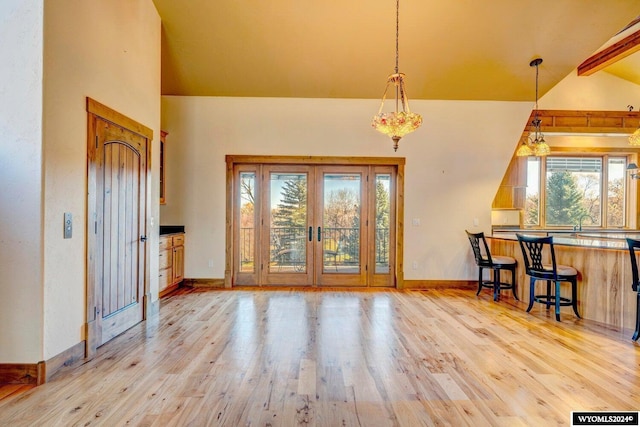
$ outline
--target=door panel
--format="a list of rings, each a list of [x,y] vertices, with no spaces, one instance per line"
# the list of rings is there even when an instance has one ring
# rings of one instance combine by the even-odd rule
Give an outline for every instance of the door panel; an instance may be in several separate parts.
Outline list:
[[[97,187],[96,220],[96,304],[95,309],[98,334],[97,344],[101,345],[143,319],[144,273],[145,254],[144,243],[141,238],[144,233],[144,216],[142,212],[145,206],[146,146],[146,138],[108,122],[97,119],[96,180]]]
[[[307,166],[265,166],[263,170],[263,209],[262,214],[261,283],[272,285],[311,285],[313,278],[312,270],[313,242],[309,240],[309,228],[313,223],[313,211],[309,207],[310,201],[314,201],[315,193],[311,184],[315,178],[312,168]]]
[[[366,258],[362,252],[367,244],[367,237],[364,224],[361,219],[367,208],[365,187],[367,172],[367,168],[363,167],[335,166],[319,166],[318,171],[317,185],[319,196],[316,201],[318,216],[322,229],[321,238],[316,247],[316,284],[320,285],[343,286],[366,286]]]
[[[260,257],[259,252],[260,247],[260,229],[259,225],[261,196],[260,191],[261,186],[259,178],[260,174],[260,165],[238,165],[234,167],[233,173],[236,178],[234,184],[234,221],[236,225],[233,232],[234,264],[234,276],[236,285],[259,285],[259,278]]]
[[[395,227],[395,176],[393,167],[372,167],[370,192],[371,198],[370,204],[374,219],[370,228],[369,237],[372,244],[369,249],[369,258],[373,267],[369,272],[370,276],[369,280],[370,286],[390,287],[394,286],[395,268]]]

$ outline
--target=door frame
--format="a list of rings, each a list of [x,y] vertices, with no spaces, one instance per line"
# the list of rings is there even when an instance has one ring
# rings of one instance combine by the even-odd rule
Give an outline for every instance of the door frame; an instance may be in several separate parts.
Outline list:
[[[225,256],[225,277],[224,282],[226,288],[231,288],[235,282],[234,273],[234,230],[236,218],[235,188],[234,169],[236,165],[241,164],[292,165],[296,164],[338,166],[390,166],[396,168],[396,182],[394,187],[395,201],[395,258],[394,281],[396,289],[402,289],[404,285],[404,267],[403,263],[404,253],[403,249],[404,225],[404,169],[406,162],[405,157],[354,157],[302,156],[272,156],[250,155],[226,155],[226,217],[225,240],[226,245]]]
[[[96,273],[97,236],[96,232],[97,222],[97,170],[96,165],[93,161],[97,147],[96,130],[94,124],[96,118],[109,122],[141,136],[147,140],[146,161],[146,174],[142,177],[145,181],[145,203],[140,208],[144,226],[141,232],[148,236],[148,226],[150,219],[151,156],[153,135],[153,130],[126,116],[88,97],[86,101],[87,119],[87,199],[86,212],[86,294],[85,357],[89,358],[94,356],[99,343],[97,339],[96,304],[97,295],[95,291]],[[144,290],[142,298],[143,310],[143,320],[145,320],[151,303],[149,272],[149,244],[144,244],[144,265],[142,273],[144,284]]]

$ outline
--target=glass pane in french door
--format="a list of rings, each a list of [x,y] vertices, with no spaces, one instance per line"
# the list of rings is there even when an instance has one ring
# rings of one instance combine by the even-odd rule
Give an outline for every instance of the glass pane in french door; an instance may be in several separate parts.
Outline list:
[[[249,172],[240,172],[239,176],[240,180],[240,209],[239,213],[240,217],[238,246],[239,272],[246,273],[255,273],[255,246],[256,242],[255,205],[256,174],[253,170]]]
[[[307,198],[308,178],[307,173],[271,172],[269,182],[269,250],[268,273],[307,273],[307,245],[308,237],[307,222]]]
[[[386,274],[390,272],[390,229],[391,207],[390,187],[391,179],[391,174],[375,174],[375,185],[375,274]]]
[[[324,173],[323,177],[322,248],[322,274],[359,274],[361,270],[360,254],[361,250],[361,216],[362,198],[361,194],[362,174],[358,173]]]

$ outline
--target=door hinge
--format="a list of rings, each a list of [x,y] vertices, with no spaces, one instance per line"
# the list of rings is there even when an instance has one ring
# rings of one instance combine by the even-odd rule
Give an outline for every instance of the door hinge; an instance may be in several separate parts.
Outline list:
[[[95,147],[97,150],[98,146],[98,135],[96,135],[95,138]]]
[[[97,234],[97,221],[95,221],[94,224],[94,234]]]
[[[365,264],[365,271],[368,271],[368,266],[369,265]]]
[[[97,319],[97,313],[98,315],[97,307],[98,306],[94,306],[94,319]]]

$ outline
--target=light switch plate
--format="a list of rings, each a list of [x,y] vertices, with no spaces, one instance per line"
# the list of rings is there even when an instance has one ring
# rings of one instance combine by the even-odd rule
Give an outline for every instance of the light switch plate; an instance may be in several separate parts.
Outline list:
[[[64,214],[64,239],[70,239],[72,236],[72,214],[68,212],[67,212],[65,213]]]

